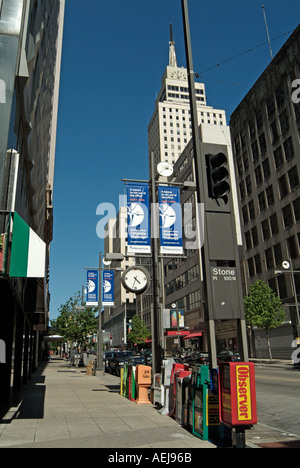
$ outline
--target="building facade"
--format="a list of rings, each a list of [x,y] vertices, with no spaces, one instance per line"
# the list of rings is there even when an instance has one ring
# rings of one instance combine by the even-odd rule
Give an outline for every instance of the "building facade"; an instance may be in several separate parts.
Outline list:
[[[288,261],[295,270],[300,270],[300,136],[300,104],[292,99],[294,81],[300,78],[300,28],[299,25],[230,117],[230,124],[239,193],[240,212],[245,253],[244,267],[245,273],[245,294],[251,285],[258,279],[265,281],[283,301],[287,317],[286,323],[271,333],[271,345],[274,357],[291,358],[291,344],[295,335],[296,317],[295,305],[295,297],[290,269],[285,270],[282,266],[283,261]],[[267,353],[267,346],[265,334],[262,330],[255,330],[255,347],[257,352]],[[298,299],[300,292],[300,275],[295,273],[294,277]]]
[[[6,363],[0,365],[0,406],[6,407],[21,389],[23,384],[27,382],[42,356],[41,342],[42,334],[47,328],[49,316],[49,259],[53,228],[52,197],[54,177],[55,149],[64,16],[65,0],[1,0],[0,5],[0,195],[0,229],[2,244],[2,250],[0,286],[0,307],[2,313],[0,319],[0,337],[6,344]],[[20,224],[42,248],[44,258],[36,259],[44,270],[36,276],[28,270],[12,276],[11,271],[14,245],[16,237],[16,219],[21,220]],[[16,258],[16,264],[28,256],[28,266],[31,261],[31,252],[22,244]]]
[[[154,160],[156,165],[161,161],[166,161],[173,165],[177,160],[192,137],[192,131],[187,70],[185,67],[178,67],[174,42],[171,37],[169,45],[169,64],[166,68],[161,81],[161,88],[155,103],[155,109],[148,126],[148,142],[149,160],[152,150],[154,154]],[[205,123],[212,126],[225,126],[226,122],[225,111],[216,109],[206,105],[205,84],[195,82],[195,88],[197,104],[198,123]]]

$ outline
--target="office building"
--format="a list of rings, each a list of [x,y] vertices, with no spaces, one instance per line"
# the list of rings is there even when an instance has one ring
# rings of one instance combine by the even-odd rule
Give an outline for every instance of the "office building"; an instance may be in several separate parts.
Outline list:
[[[283,301],[288,321],[277,329],[271,331],[271,346],[274,357],[291,359],[291,344],[295,335],[296,315],[295,307],[287,305],[296,303],[292,284],[291,265],[296,271],[300,269],[300,143],[299,137],[300,129],[300,104],[292,97],[295,90],[293,83],[300,78],[300,26],[294,32],[268,66],[231,116],[230,123],[239,194],[239,201],[243,240],[245,248],[245,293],[249,291],[249,286],[259,279],[265,281]],[[264,330],[255,330],[255,344],[256,352],[267,356],[267,344]],[[300,292],[300,275],[295,273],[294,277],[298,300]],[[288,261],[291,266],[285,270],[282,266],[283,261]],[[285,272],[275,275],[276,270]]]
[[[161,81],[161,88],[155,103],[155,109],[148,127],[148,144],[149,158],[152,151],[154,152],[154,158],[156,166],[161,161],[168,161],[171,165],[175,163],[192,137],[191,119],[189,95],[187,69],[183,67],[178,67],[175,46],[171,33],[171,40],[169,43],[169,64],[166,68]],[[196,82],[195,87],[197,105],[198,123],[204,123],[214,127],[225,126],[226,122],[225,111],[216,109],[206,105],[205,84]]]
[[[29,378],[42,357],[42,336],[47,328],[49,316],[49,258],[53,227],[52,198],[54,177],[55,150],[65,0],[1,0],[0,5],[0,170],[0,228],[2,251],[0,262],[0,339],[6,343],[6,363],[0,365],[0,407],[7,407]],[[41,252],[36,258],[36,252]]]

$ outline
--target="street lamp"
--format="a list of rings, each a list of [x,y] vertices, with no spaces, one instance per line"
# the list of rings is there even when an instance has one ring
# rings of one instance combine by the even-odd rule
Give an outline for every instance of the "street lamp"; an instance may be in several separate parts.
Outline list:
[[[295,280],[294,274],[299,273],[300,273],[300,271],[294,270],[293,267],[292,261],[290,258],[289,261],[283,261],[281,266],[285,269],[283,270],[275,270],[274,273],[275,275],[280,274],[291,274],[292,282],[293,295],[294,295],[296,310],[296,324],[295,322],[296,330],[296,335],[298,335],[293,338],[296,338],[300,336],[300,326],[299,309]]]

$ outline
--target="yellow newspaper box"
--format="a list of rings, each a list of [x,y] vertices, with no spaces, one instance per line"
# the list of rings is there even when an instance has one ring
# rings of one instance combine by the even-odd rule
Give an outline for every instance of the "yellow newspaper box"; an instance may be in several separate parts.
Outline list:
[[[151,385],[151,368],[150,366],[138,365],[136,368],[136,383],[138,396],[136,400],[135,400],[137,404],[151,404],[151,403],[148,396],[148,389]]]

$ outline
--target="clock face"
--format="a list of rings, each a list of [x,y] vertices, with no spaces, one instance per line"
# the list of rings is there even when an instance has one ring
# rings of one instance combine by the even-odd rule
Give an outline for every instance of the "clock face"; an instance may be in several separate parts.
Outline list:
[[[157,169],[158,173],[162,176],[168,177],[172,175],[173,173],[173,169],[172,165],[167,162],[160,162],[157,167]]]
[[[175,71],[177,72],[173,72],[171,75],[172,78],[183,79],[185,79],[185,75],[184,73],[180,71]]]
[[[136,294],[141,294],[149,287],[150,277],[148,271],[143,267],[139,266],[135,266],[127,269],[124,273],[122,277],[122,284],[127,290]]]

